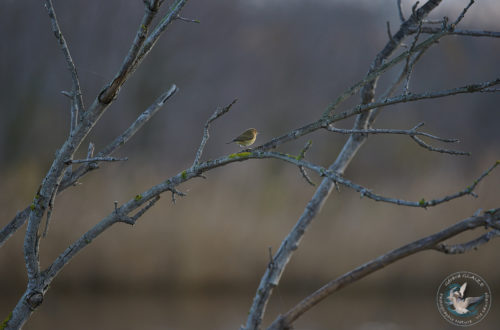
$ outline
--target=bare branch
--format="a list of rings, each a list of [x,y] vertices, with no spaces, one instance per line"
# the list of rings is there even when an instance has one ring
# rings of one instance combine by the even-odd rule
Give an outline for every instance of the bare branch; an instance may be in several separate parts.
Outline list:
[[[470,152],[466,152],[448,149],[440,148],[433,147],[426,143],[422,140],[415,136],[411,136],[412,139],[419,145],[429,150],[430,151],[444,153],[455,155],[461,155],[470,156]]]
[[[333,123],[374,109],[390,105],[428,99],[438,98],[461,94],[481,92],[488,89],[493,86],[500,85],[500,78],[495,79],[487,82],[471,84],[455,88],[438,91],[404,95],[405,94],[390,98],[386,98],[365,104],[361,104],[342,112],[334,114],[327,119],[323,118],[291,131],[252,149],[254,150],[267,150],[274,149],[282,144],[299,138],[319,129],[324,128]],[[339,168],[347,166],[345,161],[342,166],[338,163]]]
[[[327,126],[326,129],[332,132],[346,134],[397,134],[414,136],[418,135],[419,136],[423,136],[428,137],[432,139],[444,142],[452,143],[459,142],[459,139],[449,138],[444,138],[429,134],[430,133],[420,132],[416,130],[424,125],[424,122],[419,123],[411,129],[407,130],[389,129],[341,129],[337,128],[332,125]]]
[[[390,23],[388,20],[386,23],[388,37],[390,41],[395,43],[394,39],[393,41],[391,30],[390,27]]]
[[[409,90],[409,83],[411,74],[413,69],[413,65],[409,65],[415,63],[414,61],[410,61],[411,57],[414,52],[414,49],[417,42],[421,33],[422,21],[420,21],[418,25],[418,28],[417,33],[407,53],[407,59],[406,59],[404,71],[406,72],[406,80],[404,86],[403,92],[404,94],[408,94]]]
[[[448,245],[441,243],[436,245],[433,249],[437,251],[442,252],[446,254],[462,254],[468,252],[472,250],[476,250],[482,245],[488,243],[492,239],[496,237],[500,236],[500,230],[492,230],[487,233],[482,235],[475,239],[468,242],[462,244]]]
[[[228,105],[222,108],[217,108],[212,115],[207,121],[204,127],[204,131],[203,135],[202,140],[196,154],[195,159],[193,163],[193,166],[197,165],[200,161],[204,148],[208,140],[209,136],[209,128],[211,123],[229,111],[233,105],[237,102],[237,98]]]
[[[461,94],[481,92],[481,91],[500,84],[500,77],[493,80],[481,83],[477,83],[440,91],[428,92],[415,94],[411,93],[406,95],[403,94],[392,98],[388,98],[370,103],[366,104],[361,104],[349,110],[333,115],[332,116],[328,123],[339,121],[351,116],[365,112],[375,108],[394,104],[410,102],[420,100],[438,98]]]
[[[401,22],[404,22],[405,20],[402,9],[401,0],[397,0],[397,4],[399,16]]]
[[[190,19],[182,17],[179,15],[177,15],[176,19],[187,22],[194,23],[199,23],[201,22],[197,19]]]
[[[168,91],[163,93],[154,101],[152,105],[145,110],[132,124],[129,128],[112,142],[105,147],[102,151],[98,153],[96,157],[107,157],[123,145],[129,141],[131,137],[135,135],[162,107],[179,89],[173,84]],[[64,191],[67,188],[73,185],[88,172],[99,167],[96,162],[90,162],[79,167],[76,171],[72,172],[69,165],[60,183],[57,193]],[[0,246],[19,228],[24,224],[30,212],[31,207],[27,207],[24,211],[18,213],[0,232]],[[90,142],[89,145],[87,155],[88,158],[92,158],[94,150],[94,145]]]
[[[128,159],[128,157],[121,158],[109,157],[94,157],[90,158],[77,160],[68,160],[64,163],[68,165],[73,164],[83,163],[98,162],[110,162],[123,161],[127,161]]]
[[[99,101],[104,104],[110,104],[114,98],[115,99],[120,88],[129,76],[135,69],[137,65],[136,63],[138,55],[146,39],[150,27],[154,18],[158,12],[160,5],[160,0],[154,0],[149,3],[145,3],[145,12],[128,53],[121,67],[116,75],[106,88],[102,90],[98,98]]]
[[[380,65],[375,69],[371,71],[365,76],[363,80],[359,81],[337,97],[337,99],[328,106],[323,113],[323,117],[331,116],[333,112],[338,106],[365,86],[373,84],[373,83],[380,75],[407,58],[407,53],[405,52],[389,61],[381,61]],[[440,39],[448,34],[447,29],[434,34],[424,41],[414,47],[413,51],[416,52],[429,47]],[[390,42],[392,44],[399,42],[394,39],[399,34],[399,30]],[[366,102],[371,102],[373,97]],[[408,29],[408,35],[410,32],[408,27]]]
[[[124,144],[129,141],[131,137],[135,135],[139,129],[153,117],[163,106],[178,90],[177,86],[174,83],[168,90],[163,93],[133,122],[132,125],[112,142],[105,147],[97,156],[100,157],[107,156],[111,154],[117,149]]]
[[[416,15],[416,10],[418,6],[419,2],[420,1],[416,1],[414,5],[412,7],[412,11],[413,15]]]
[[[478,37],[483,37],[500,38],[500,32],[491,31],[477,30],[455,29],[448,34],[453,35],[469,36]],[[431,34],[439,33],[442,29],[441,28],[429,27],[422,27],[422,33]]]
[[[173,4],[170,7],[167,13],[153,30],[141,46],[133,60],[130,64],[129,72],[133,72],[137,66],[141,63],[144,58],[150,51],[159,39],[161,35],[166,29],[177,17],[186,3],[187,3],[187,0],[175,0]]]
[[[469,4],[465,7],[461,13],[452,25],[453,28],[459,24],[459,23],[464,17],[469,8],[474,4],[474,0],[470,0]]]
[[[444,97],[458,94],[480,92],[484,90],[488,90],[493,86],[500,84],[500,78],[487,82],[468,85],[452,89],[440,91],[417,94],[400,95],[392,98],[388,98],[364,105],[359,105],[347,111],[334,115],[327,120],[321,119],[289,132],[257,147],[253,150],[266,150],[273,149],[286,142],[296,139],[326,126],[332,123],[370,110],[388,105],[426,99]],[[110,154],[120,146],[127,142],[159,109],[177,90],[174,84],[170,90],[161,95],[146,111],[142,113],[134,123],[121,135],[100,152],[96,157],[104,157]],[[74,171],[70,178],[61,182],[59,190],[61,191],[74,184],[82,176],[89,171],[96,168],[95,163],[90,163],[81,167]],[[338,159],[344,159],[347,157],[341,153]],[[20,227],[7,225],[10,230]],[[346,166],[346,162],[342,162],[342,167]],[[340,168],[340,163],[337,163],[336,167]],[[4,235],[5,239],[11,235]],[[6,226],[2,231],[7,230]]]
[[[360,279],[397,261],[419,252],[435,248],[438,243],[472,229],[487,225],[492,222],[498,223],[500,220],[500,212],[491,213],[485,212],[483,215],[475,216],[465,219],[432,235],[423,238],[382,255],[331,281],[303,300],[296,305],[286,313],[276,319],[268,329],[270,330],[283,329],[289,329],[294,321],[321,301],[335,292]]]
[[[272,269],[267,269],[262,277],[247,318],[244,330],[259,329],[269,299],[275,286],[279,283],[280,278],[293,253],[296,249],[308,227],[321,208],[332,189],[333,183],[328,180],[323,180],[294,227],[283,241],[274,258],[276,266]],[[361,92],[362,104],[374,103],[375,87],[379,76],[390,67],[404,59],[405,53],[401,54],[390,61],[387,60],[406,36],[411,33],[411,27],[426,17],[441,1],[427,1],[419,10],[414,10],[409,19],[402,24],[399,30],[374,60],[368,73],[362,81],[354,85],[332,102],[323,113],[321,121],[299,128],[300,132],[317,129],[316,125],[323,126],[331,123],[343,116],[332,114],[338,105],[362,88]],[[335,162],[328,168],[338,174],[343,172],[366,139],[357,135],[351,135]],[[414,51],[426,50],[452,29],[445,28],[414,47]],[[371,122],[370,109],[364,114],[357,117],[354,128],[359,129],[367,128],[367,124]],[[279,138],[292,139],[296,138],[293,134],[289,134],[284,137],[277,138],[262,146],[263,151],[267,148],[275,148],[279,143]],[[371,109],[379,108],[376,106]]]
[[[459,142],[459,139],[451,139],[443,138],[432,135],[428,133],[422,132],[417,131],[418,128],[424,125],[424,123],[420,123],[416,125],[416,126],[409,130],[385,129],[342,129],[336,128],[331,125],[327,126],[326,128],[328,131],[345,134],[397,134],[408,135],[421,146],[431,151],[435,151],[445,153],[460,155],[470,155],[470,153],[466,152],[450,150],[446,149],[435,148],[427,144],[423,141],[415,136],[417,135],[429,137],[429,138],[440,141],[450,143]]]
[[[92,158],[95,150],[95,145],[91,142],[90,141],[88,146],[87,153],[87,159]]]
[[[173,204],[177,203],[176,202],[176,200],[175,196],[177,195],[183,197],[187,195],[186,193],[181,192],[177,190],[173,187],[169,188],[169,191],[170,189],[172,195],[171,198]]]
[[[70,133],[72,133],[75,129],[82,111],[84,111],[83,101],[81,89],[76,67],[71,56],[68,46],[59,26],[57,18],[53,7],[52,0],[45,0],[45,6],[49,15],[53,32],[60,46],[63,53],[72,78],[72,93],[64,93],[64,95],[68,96],[72,99],[71,112],[71,118]]]
[[[295,157],[281,153],[275,152],[257,152],[246,156],[252,158],[273,158],[280,159],[298,166],[302,166],[316,172],[321,176],[326,177],[334,182],[338,183],[357,191],[361,194],[361,197],[366,197],[375,201],[379,201],[404,206],[425,208],[434,206],[468,195],[476,196],[474,190],[479,183],[496,167],[500,165],[500,161],[496,162],[481,174],[478,178],[474,180],[473,184],[468,186],[462,190],[453,194],[445,196],[444,197],[427,201],[423,198],[419,201],[410,201],[389,197],[385,197],[374,193],[370,190],[347,179],[341,176],[334,171],[308,162],[303,160],[297,160]]]
[[[302,150],[297,158],[297,160],[302,160],[305,156],[306,153],[311,146],[313,141],[309,140],[308,141]],[[315,186],[315,183],[313,182],[312,181],[308,175],[304,167],[299,165],[298,167],[299,167],[300,172],[304,178],[310,185]]]
[[[149,203],[134,215],[131,218],[134,223],[134,225],[137,220],[139,218],[148,210],[160,199],[160,195],[157,195],[148,202]]]

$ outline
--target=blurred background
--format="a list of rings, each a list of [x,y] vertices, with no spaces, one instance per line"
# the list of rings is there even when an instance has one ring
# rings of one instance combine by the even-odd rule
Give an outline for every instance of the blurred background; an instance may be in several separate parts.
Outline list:
[[[400,24],[395,1],[303,1],[221,0],[189,2],[181,15],[201,20],[201,24],[175,21],[130,80],[84,144],[78,157],[83,157],[89,141],[95,143],[97,151],[122,132],[154,99],[174,82],[181,90],[116,156],[129,157],[128,162],[105,164],[82,179],[81,185],[66,190],[57,199],[48,237],[41,242],[41,263],[44,268],[70,244],[111,211],[115,200],[121,203],[191,165],[202,135],[203,124],[216,108],[239,99],[230,112],[212,125],[204,160],[240,150],[237,146],[224,144],[249,127],[259,128],[258,144],[316,119],[336,96],[364,76],[376,54],[387,42],[386,20],[395,34]],[[298,219],[314,190],[294,167],[274,160],[251,161],[226,166],[207,173],[207,180],[193,180],[178,188],[189,195],[172,204],[168,194],[133,227],[121,224],[112,227],[77,256],[54,281],[43,305],[28,322],[25,329],[235,329],[244,322],[256,289],[269,260],[269,247],[274,252]],[[0,52],[0,227],[8,223],[17,212],[29,205],[59,146],[65,140],[69,129],[69,101],[59,91],[72,89],[70,77],[41,1],[0,1],[0,28],[4,39]],[[407,129],[425,121],[424,131],[444,137],[460,138],[461,142],[451,148],[473,152],[469,158],[425,151],[405,136],[371,136],[347,170],[344,176],[380,194],[413,200],[437,198],[463,189],[500,157],[500,95],[481,93],[387,107],[375,127]],[[333,193],[303,239],[270,302],[265,322],[269,322],[326,282],[394,248],[430,234],[473,214],[477,210],[500,206],[500,174],[497,169],[476,190],[479,198],[466,197],[428,210],[404,208],[375,202],[345,188]],[[434,296],[442,280],[452,272],[465,270],[480,274],[489,284],[494,298],[491,312],[480,324],[481,329],[495,329],[500,321],[500,268],[498,264],[499,239],[493,241],[470,254],[451,256],[427,251],[393,264],[328,298],[296,323],[296,329],[391,329],[452,328],[438,313]],[[121,64],[143,14],[143,1],[67,1],[55,1],[56,14],[79,71],[86,106],[115,74]],[[445,37],[414,68],[410,86],[412,92],[449,88],[498,78],[500,70],[498,38]],[[22,249],[24,227],[0,249],[0,319],[8,315],[24,291],[26,280]],[[314,142],[307,159],[326,167],[333,162],[347,137],[331,133],[317,132],[279,149],[296,155],[309,138]],[[475,3],[461,24],[462,28],[500,31],[500,5],[492,0]],[[455,19],[469,1],[447,1],[430,17]],[[380,80],[379,93],[399,71],[398,67]],[[449,242],[460,243],[485,232],[479,229]],[[409,16],[413,2],[403,1],[404,15]],[[360,101],[358,95],[344,105],[345,109]],[[352,119],[337,125],[350,128]]]

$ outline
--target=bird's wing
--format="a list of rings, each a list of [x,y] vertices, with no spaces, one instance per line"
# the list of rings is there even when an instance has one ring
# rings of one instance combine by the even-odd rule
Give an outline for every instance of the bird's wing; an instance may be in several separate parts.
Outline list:
[[[484,296],[479,296],[481,297],[469,297],[465,299],[465,303],[467,307],[468,306],[474,304],[483,300],[484,298]]]
[[[461,298],[462,297],[464,297],[465,292],[467,284],[467,282],[466,282],[461,286],[460,291]]]

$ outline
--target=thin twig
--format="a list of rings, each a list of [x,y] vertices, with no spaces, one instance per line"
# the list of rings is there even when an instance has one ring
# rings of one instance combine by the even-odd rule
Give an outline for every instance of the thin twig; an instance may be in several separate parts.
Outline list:
[[[323,113],[323,117],[330,116],[339,105],[347,99],[356,93],[365,86],[370,85],[383,73],[389,69],[407,58],[407,53],[405,52],[388,61],[384,61],[380,60],[380,64],[378,65],[365,76],[363,80],[359,81],[337,97],[337,99],[328,106]],[[414,47],[414,52],[427,48],[453,31],[450,29],[444,29],[434,34]],[[394,46],[394,50],[404,37],[400,30],[392,38],[398,37]],[[405,33],[410,34],[412,31],[409,23],[405,28]],[[393,52],[385,52],[387,57]]]
[[[483,235],[482,235],[475,239],[461,244],[448,245],[443,243],[437,244],[433,249],[437,251],[442,252],[446,254],[462,254],[468,252],[472,250],[476,250],[482,245],[488,243],[492,239],[500,236],[500,230],[495,229]]]
[[[199,23],[201,22],[197,19],[191,19],[182,17],[179,15],[177,15],[176,19],[187,22],[194,23]]]
[[[167,28],[177,17],[187,2],[187,0],[175,0],[164,17],[160,21],[153,30],[141,46],[131,65],[131,70],[134,70],[142,61],[156,43],[161,35]]]
[[[309,140],[308,141],[302,150],[297,158],[297,160],[302,160],[305,156],[306,153],[311,146],[313,141]],[[298,166],[300,172],[304,178],[311,186],[315,186],[315,183],[311,180],[303,166]]]
[[[401,22],[404,22],[405,20],[403,13],[401,2],[401,0],[397,0],[397,4],[399,16]]]
[[[419,127],[423,126],[424,123],[420,123],[416,125],[416,126],[409,130],[385,129],[342,129],[336,128],[329,124],[326,128],[328,131],[345,134],[397,134],[408,135],[419,145],[431,151],[433,151],[457,155],[471,155],[467,152],[458,151],[447,149],[436,148],[429,145],[420,139],[416,137],[417,135],[424,136],[428,137],[432,139],[444,142],[451,143],[459,142],[459,139],[453,139],[443,138],[426,133],[417,131]]]
[[[91,142],[90,141],[88,146],[87,153],[87,159],[92,158],[95,150],[95,145]]]
[[[202,140],[196,154],[194,162],[193,161],[193,166],[199,164],[204,148],[208,140],[209,136],[209,128],[211,123],[223,115],[226,114],[237,101],[237,99],[234,99],[230,104],[226,106],[221,108],[217,108],[212,115],[207,121],[204,127],[204,131],[203,135]]]
[[[121,158],[111,157],[91,157],[93,158],[74,160],[68,160],[64,163],[68,165],[73,164],[83,163],[98,162],[110,162],[123,161],[127,161],[128,159],[128,157]]]
[[[104,148],[95,156],[100,157],[107,157],[117,150],[120,147],[128,142],[148,121],[152,119],[155,114],[165,105],[166,101],[170,99],[178,90],[177,86],[174,83],[168,90],[163,93],[142,113],[136,119],[127,129]],[[97,168],[96,163],[87,163],[77,169],[69,179],[62,182],[62,187],[65,188],[72,185],[80,179],[84,175],[90,171]]]
[[[176,199],[175,196],[177,195],[183,197],[187,195],[187,194],[180,191],[172,187],[168,190],[170,190],[172,195],[171,196],[172,203],[174,204],[176,203]]]
[[[395,39],[393,39],[390,27],[390,23],[388,20],[386,23],[388,37],[391,42],[395,43],[397,42],[393,40]]]
[[[134,223],[146,212],[160,199],[160,195],[157,195],[148,202],[148,204],[131,217],[131,218]]]
[[[362,197],[366,197],[375,201],[384,202],[404,206],[425,208],[435,206],[461,197],[466,195],[470,195],[476,197],[474,190],[479,183],[494,169],[500,165],[500,162],[496,162],[482,173],[479,177],[475,179],[473,183],[462,190],[452,194],[437,199],[433,199],[428,201],[423,198],[418,201],[411,201],[378,195],[367,188],[353,182],[339,175],[333,171],[303,160],[298,160],[294,157],[282,153],[274,152],[256,152],[254,156],[253,154],[246,156],[250,158],[274,158],[283,160],[298,166],[302,166],[316,172],[321,176],[326,177],[335,182],[343,185],[360,193]]]
[[[473,5],[475,1],[474,0],[470,0],[469,4],[465,7],[461,13],[452,25],[453,28],[459,24],[460,22],[464,17],[469,8]]]
[[[472,84],[450,89],[438,91],[421,93],[415,94],[411,93],[406,95],[403,94],[395,97],[383,99],[367,104],[361,104],[349,110],[333,115],[329,123],[338,121],[354,115],[368,111],[372,109],[384,106],[421,100],[445,97],[455,95],[480,92],[493,86],[500,85],[500,78],[497,78],[490,81]]]
[[[358,129],[342,129],[329,125],[326,128],[327,130],[332,132],[346,134],[393,134],[404,135],[417,136],[415,135],[424,136],[436,140],[444,142],[451,143],[459,142],[459,139],[449,138],[444,138],[422,132],[416,130],[421,127],[425,124],[421,121],[411,129],[407,130],[393,129]]]
[[[59,26],[57,18],[53,7],[52,0],[45,0],[45,4],[51,23],[52,30],[60,46],[66,61],[68,69],[70,72],[72,80],[72,92],[64,95],[70,96],[72,100],[71,111],[71,118],[70,133],[73,133],[79,120],[79,118],[84,110],[82,93],[78,76],[77,70],[64,37]]]
[[[161,4],[159,0],[153,0],[149,2],[145,2],[145,12],[138,28],[134,39],[121,67],[113,79],[100,93],[98,97],[99,102],[106,105],[110,103],[115,99],[120,88],[127,79],[130,74],[134,71],[138,64],[138,58],[146,39],[154,17],[155,17]],[[145,57],[143,53],[140,58]]]
[[[416,11],[419,4],[419,1],[416,1],[414,5],[412,7],[412,11],[413,15],[416,15]]]
[[[448,149],[433,147],[422,140],[416,136],[415,137],[414,135],[410,137],[420,146],[429,150],[430,151],[444,153],[448,154],[457,155],[470,156],[470,152],[459,151],[457,150]]]
[[[415,62],[410,61],[411,57],[414,52],[414,49],[417,42],[420,36],[421,32],[422,21],[420,21],[418,25],[418,29],[410,48],[407,53],[407,58],[405,64],[406,78],[403,90],[403,92],[405,95],[409,93],[409,83],[411,75],[413,69],[413,65],[409,65],[412,63],[414,64]]]
[[[448,33],[451,35],[457,35],[466,36],[479,37],[500,38],[500,32],[493,31],[477,30],[455,29],[451,32]],[[422,33],[429,34],[434,34],[439,32],[443,29],[439,28],[433,27],[422,27]]]
[[[378,101],[388,98],[392,96],[407,74],[406,68],[403,66],[398,75],[390,85],[379,98]],[[418,51],[413,57],[410,64],[410,67],[413,67],[421,58],[424,54],[433,44],[429,44],[428,46]],[[371,112],[371,116],[369,117],[367,127],[371,127],[375,121],[379,114],[382,108],[374,108]]]

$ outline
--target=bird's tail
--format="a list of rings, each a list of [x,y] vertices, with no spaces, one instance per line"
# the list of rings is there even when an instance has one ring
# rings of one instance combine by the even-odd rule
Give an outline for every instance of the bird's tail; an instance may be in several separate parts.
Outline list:
[[[234,140],[227,142],[226,143],[226,144],[230,144],[234,142]]]

